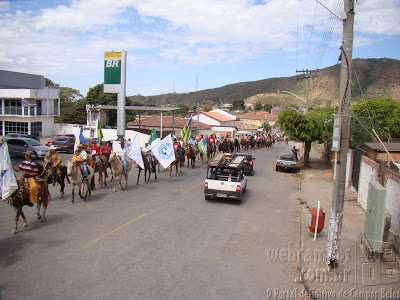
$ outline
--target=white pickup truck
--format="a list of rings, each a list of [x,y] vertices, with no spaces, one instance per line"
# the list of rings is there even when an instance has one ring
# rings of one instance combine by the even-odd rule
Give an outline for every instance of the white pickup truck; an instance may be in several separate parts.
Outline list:
[[[244,173],[244,157],[239,156],[232,159],[232,155],[227,153],[220,153],[209,161],[207,168],[207,177],[204,184],[204,191],[205,199],[209,200],[213,198],[222,198],[238,200],[240,203],[242,200],[243,194],[246,190],[247,184],[247,178]]]

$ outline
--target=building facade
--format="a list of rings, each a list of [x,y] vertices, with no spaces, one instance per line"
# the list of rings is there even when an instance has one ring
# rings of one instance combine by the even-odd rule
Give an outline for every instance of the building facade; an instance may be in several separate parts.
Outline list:
[[[54,134],[54,118],[60,115],[60,93],[58,87],[45,87],[42,89],[0,89],[0,135],[4,136],[9,133],[33,134],[39,137],[46,136],[50,136]]]

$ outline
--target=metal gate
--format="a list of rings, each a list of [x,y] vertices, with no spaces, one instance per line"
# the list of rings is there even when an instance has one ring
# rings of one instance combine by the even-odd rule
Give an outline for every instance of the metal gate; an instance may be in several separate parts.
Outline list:
[[[360,172],[361,163],[361,159],[363,155],[366,155],[366,152],[363,150],[357,147],[354,150],[353,164],[352,183],[352,184],[356,191],[358,191],[359,178]]]

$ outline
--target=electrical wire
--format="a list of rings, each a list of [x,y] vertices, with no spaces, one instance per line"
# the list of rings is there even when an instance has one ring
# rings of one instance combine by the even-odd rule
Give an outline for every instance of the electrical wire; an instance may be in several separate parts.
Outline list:
[[[297,13],[297,29],[296,46],[296,69],[297,71],[298,63],[298,50],[299,34],[299,6],[300,0],[298,0]]]
[[[307,53],[303,68],[304,70],[305,68],[305,67],[307,63],[310,47],[311,42],[313,34],[314,27],[315,23],[316,14],[317,10],[317,3],[316,1],[315,6],[313,22],[310,35],[307,51]]]

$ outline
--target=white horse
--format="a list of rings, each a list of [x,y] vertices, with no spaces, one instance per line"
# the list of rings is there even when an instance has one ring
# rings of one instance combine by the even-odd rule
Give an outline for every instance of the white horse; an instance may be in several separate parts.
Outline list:
[[[67,174],[69,177],[71,182],[72,188],[72,198],[71,203],[73,204],[75,200],[74,195],[74,188],[76,184],[79,188],[79,195],[82,199],[86,200],[88,194],[91,195],[91,185],[94,184],[93,180],[94,172],[93,168],[91,166],[87,166],[88,171],[89,173],[88,178],[86,181],[85,179],[81,172],[80,167],[73,162],[67,161]],[[85,187],[86,184],[86,192],[84,196],[83,195]]]
[[[127,173],[124,172],[123,163],[120,159],[116,154],[117,153],[113,152],[110,155],[109,161],[112,165],[112,178],[114,185],[113,193],[114,192],[116,191],[116,177],[119,176],[119,183],[121,187],[122,190],[126,189],[128,185],[128,176],[130,171],[132,167],[132,163],[127,159],[128,166],[128,170]],[[122,186],[122,176],[124,176],[126,181],[125,187]]]

